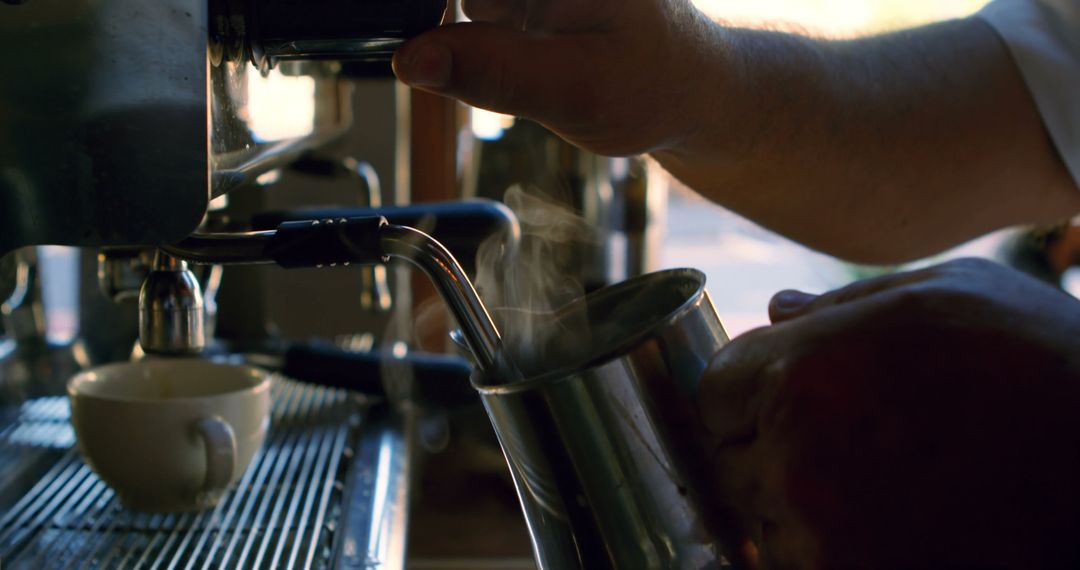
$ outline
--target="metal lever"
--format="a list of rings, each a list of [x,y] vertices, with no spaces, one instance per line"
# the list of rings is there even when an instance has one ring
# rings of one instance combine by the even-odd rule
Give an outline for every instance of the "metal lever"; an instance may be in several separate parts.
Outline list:
[[[139,298],[139,332],[140,344],[145,352],[164,355],[183,355],[201,352],[205,348],[206,340],[205,309],[201,287],[185,261],[177,259],[162,251],[157,251],[152,267],[140,291]]]
[[[381,217],[295,221],[280,224],[276,230],[235,234],[194,234],[180,243],[162,248],[171,255],[198,263],[275,263],[284,268],[331,267],[339,265],[384,263],[392,257],[408,261],[420,268],[434,283],[461,327],[465,339],[480,368],[485,372],[511,379],[517,372],[505,359],[498,330],[464,271],[451,253],[433,237],[413,228],[390,224]]]
[[[35,284],[37,280],[37,260],[33,250],[25,249],[10,255],[4,262],[15,264],[12,271],[13,286],[8,297],[0,302],[0,336],[8,336],[19,341],[41,338],[44,330],[41,311],[35,310]]]

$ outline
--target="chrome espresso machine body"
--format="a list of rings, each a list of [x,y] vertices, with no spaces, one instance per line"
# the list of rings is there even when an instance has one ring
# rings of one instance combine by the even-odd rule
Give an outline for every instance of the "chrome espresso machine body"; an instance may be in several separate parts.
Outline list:
[[[405,39],[439,23],[445,0],[292,1],[288,0],[6,0],[0,4],[0,104],[0,478],[0,563],[6,568],[75,567],[402,568],[416,418],[407,409],[379,404],[387,399],[377,373],[386,366],[381,356],[339,351],[339,346],[268,346],[267,338],[214,341],[216,294],[223,278],[220,266],[189,267],[156,248],[200,234],[251,230],[250,212],[238,207],[278,178],[282,170],[302,163],[354,184],[364,206],[382,206],[378,183],[364,162],[325,151],[353,130],[353,84],[346,78],[388,73],[390,54]],[[190,515],[151,515],[125,511],[75,452],[62,380],[81,367],[142,356],[135,340],[141,328],[147,348],[171,355],[203,351],[207,357],[256,360],[276,369],[271,435],[237,487],[215,510]],[[449,204],[446,219],[484,231],[513,220],[496,206]],[[365,270],[366,305],[387,309],[390,276],[375,268]],[[455,376],[467,390],[468,365],[434,357],[411,362],[408,369]],[[431,211],[406,207],[389,210],[409,224],[430,217]],[[254,106],[275,108],[281,120],[267,126],[254,121]],[[375,381],[355,382],[356,371],[367,369]],[[333,374],[343,359],[349,374]],[[291,98],[275,99],[282,84]],[[66,295],[76,300],[69,306],[55,300]],[[308,383],[288,378],[308,374]]]

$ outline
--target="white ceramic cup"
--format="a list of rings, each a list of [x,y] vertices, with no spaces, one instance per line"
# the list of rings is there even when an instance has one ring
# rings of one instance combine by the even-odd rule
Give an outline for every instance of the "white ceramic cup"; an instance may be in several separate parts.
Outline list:
[[[268,373],[252,367],[217,364],[195,359],[153,360],[108,365],[81,372],[68,382],[72,422],[82,456],[101,479],[114,490],[125,507],[139,511],[168,512],[201,510],[215,505],[228,487],[238,480],[265,438],[269,422],[270,382]]]

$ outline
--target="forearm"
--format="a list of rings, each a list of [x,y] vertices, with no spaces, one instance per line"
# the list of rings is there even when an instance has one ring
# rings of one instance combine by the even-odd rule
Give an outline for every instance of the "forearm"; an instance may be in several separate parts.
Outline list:
[[[968,18],[886,36],[846,41],[825,41],[781,33],[717,28],[715,41],[701,44],[708,54],[708,90],[693,91],[693,102],[686,106],[701,117],[677,146],[654,154],[661,164],[691,187],[719,203],[800,242],[835,255],[863,262],[893,262],[924,256],[1005,225],[1058,221],[1080,210],[1080,195],[1046,134],[1033,103],[1005,47],[986,23]]]
[[[404,81],[426,90],[456,97],[472,105],[537,120],[572,143],[603,155],[652,154],[677,177],[724,206],[811,247],[854,260],[887,263],[924,256],[1004,225],[1058,221],[1080,211],[1080,196],[1051,143],[1017,69],[996,33],[979,19],[960,20],[886,36],[848,41],[821,41],[793,35],[727,28],[711,23],[686,0],[549,0],[540,3],[477,1],[464,4],[480,22],[441,27],[412,40],[395,55],[395,70]],[[538,15],[525,21],[479,8],[536,6]]]

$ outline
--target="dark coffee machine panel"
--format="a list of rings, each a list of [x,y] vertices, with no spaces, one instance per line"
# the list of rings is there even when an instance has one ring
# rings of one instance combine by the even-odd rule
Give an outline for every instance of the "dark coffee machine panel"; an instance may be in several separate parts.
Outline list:
[[[196,0],[109,0],[34,0],[16,5],[0,4],[0,94],[0,255],[25,244],[86,245],[165,242],[181,238],[199,223],[209,198],[205,4]]]
[[[0,87],[0,256],[25,245],[148,246],[176,242],[198,228],[212,198],[254,182],[258,177],[340,137],[350,127],[349,84],[339,80],[341,65],[336,60],[385,61],[405,38],[438,24],[445,0],[366,1],[202,0],[32,0],[25,2],[0,2]],[[252,124],[253,87],[277,64],[273,77],[304,78],[308,100],[302,108],[289,107],[291,118],[308,117],[300,129],[265,131]]]

